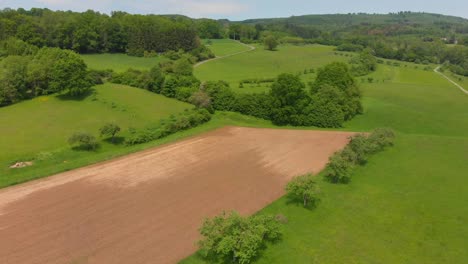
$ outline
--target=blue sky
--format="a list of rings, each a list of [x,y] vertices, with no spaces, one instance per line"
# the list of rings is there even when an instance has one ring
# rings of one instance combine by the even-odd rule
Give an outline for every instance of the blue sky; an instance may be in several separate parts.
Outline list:
[[[137,13],[146,14],[150,13],[159,14],[184,14],[192,17],[227,18],[233,20],[238,20],[250,18],[279,17],[288,17],[292,15],[365,12],[370,13],[384,13],[402,11],[420,11],[445,14],[468,18],[468,0],[448,0],[444,1],[424,0],[325,0],[289,0],[283,1],[267,0],[145,0],[0,0],[0,8],[10,7],[15,8],[22,7],[28,9],[32,7],[46,7],[53,10],[63,10],[84,11],[88,9],[92,9],[102,12],[109,13],[114,10],[126,11],[130,13]]]

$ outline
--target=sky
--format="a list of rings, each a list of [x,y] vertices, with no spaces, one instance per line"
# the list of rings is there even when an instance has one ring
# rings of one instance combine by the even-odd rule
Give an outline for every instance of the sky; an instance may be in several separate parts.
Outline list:
[[[427,12],[458,16],[468,18],[468,0],[447,0],[443,1],[425,0],[324,0],[219,0],[94,0],[0,0],[0,9],[8,7],[29,9],[33,7],[48,8],[54,10],[63,10],[84,11],[91,9],[105,13],[113,11],[125,11],[130,13],[147,14],[181,14],[196,18],[206,17],[216,19],[226,18],[232,20],[241,20],[253,18],[287,17],[295,15],[316,14],[355,13],[361,12],[370,13],[385,13],[403,11],[412,11]]]

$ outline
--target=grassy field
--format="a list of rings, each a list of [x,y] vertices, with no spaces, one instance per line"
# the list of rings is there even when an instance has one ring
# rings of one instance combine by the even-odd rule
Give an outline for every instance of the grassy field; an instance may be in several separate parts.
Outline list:
[[[203,43],[208,46],[207,47],[211,49],[216,56],[219,57],[228,55],[244,51],[251,49],[250,48],[233,40],[227,39],[213,39],[211,40],[203,40]]]
[[[290,220],[285,226],[283,239],[269,247],[255,263],[468,263],[468,224],[468,180],[468,97],[439,75],[423,70],[424,66],[403,63],[401,67],[379,65],[378,71],[372,74],[372,84],[366,77],[358,79],[363,90],[365,113],[346,124],[343,130],[356,131],[369,131],[377,127],[391,127],[397,131],[396,146],[371,158],[367,165],[356,170],[350,185],[334,185],[321,181],[322,200],[317,209],[307,210],[282,198],[259,213],[284,214]],[[156,117],[159,110],[145,107],[144,99],[152,106],[152,98],[167,100],[141,90],[118,86],[128,92],[114,93],[115,86],[107,85],[99,88],[96,97],[91,96],[81,101],[67,101],[54,97],[43,97],[0,109],[2,132],[10,136],[0,138],[1,156],[0,187],[78,167],[173,141],[227,125],[262,127],[275,127],[269,122],[233,113],[218,112],[210,122],[194,129],[175,134],[164,139],[133,147],[115,146],[104,142],[96,152],[88,153],[72,151],[66,145],[66,136],[75,129],[84,128],[96,131],[101,124],[99,120],[121,116],[123,126],[138,126],[148,122],[147,116]],[[277,52],[264,51],[260,46],[256,51],[208,63],[196,69],[197,76],[203,80],[227,79],[238,92],[266,91],[268,87],[237,88],[239,80],[247,78],[273,77],[282,72],[298,72],[308,68],[315,68],[332,61],[345,61],[350,57],[334,56],[333,47],[318,46],[281,46]],[[68,118],[67,123],[76,127],[57,136],[54,131],[62,128],[48,127],[49,117],[59,113],[67,117],[74,115],[83,118],[98,115],[94,124],[79,124],[76,118]],[[5,169],[6,162],[15,160],[15,150],[22,157],[36,157],[44,148],[47,152],[40,155],[44,157],[34,166],[19,170]],[[167,105],[159,104],[160,109],[173,108],[159,117],[184,109],[187,105],[172,101]],[[206,263],[197,254],[181,262],[185,264]],[[48,111],[41,110],[41,103],[54,103]],[[141,93],[142,98],[137,97],[128,102],[134,93]],[[303,75],[304,80],[313,79],[313,74]],[[134,113],[141,114],[141,119],[131,117]],[[51,145],[43,148],[34,146],[47,143]],[[75,110],[63,110],[73,106]]]
[[[84,131],[89,132],[97,136],[99,128],[107,122],[115,122],[121,126],[124,136],[129,127],[141,127],[192,107],[191,105],[171,99],[140,89],[120,85],[106,84],[95,87],[95,92],[82,100],[70,100],[56,95],[39,97],[32,100],[22,102],[11,106],[0,108],[0,121],[2,134],[0,141],[0,188],[19,179],[13,175],[20,172],[28,174],[28,169],[18,170],[11,170],[6,167],[17,160],[24,161],[35,158],[39,155],[48,156],[54,153],[59,156],[70,150],[66,139],[75,131]],[[70,154],[74,157],[87,155],[87,153],[70,151],[66,156]],[[105,147],[102,151],[107,151]]]
[[[287,72],[290,73],[301,73],[306,69],[317,68],[334,61],[346,61],[351,58],[335,55],[334,48],[329,46],[313,45],[302,46],[286,45],[279,46],[277,51],[267,51],[260,45],[256,45],[256,50],[227,58],[210,62],[197,67],[194,74],[202,81],[219,80],[227,81],[236,92],[244,93],[264,91],[268,90],[266,83],[260,87],[254,85],[247,85],[243,88],[239,88],[239,82],[244,79],[255,78],[270,78],[275,77],[279,74]],[[303,75],[303,80],[307,81],[313,78],[312,74]]]
[[[87,65],[91,69],[100,70],[104,70],[111,69],[117,72],[121,72],[125,71],[130,68],[141,70],[148,70],[152,67],[158,64],[158,63],[167,59],[161,56],[150,58],[137,57],[129,56],[125,54],[93,54],[89,55],[81,55]]]
[[[348,185],[332,185],[320,179],[322,191],[322,201],[315,210],[304,209],[299,205],[288,203],[286,197],[278,200],[259,213],[283,214],[290,220],[284,227],[284,235],[281,241],[269,246],[255,263],[448,263],[468,263],[468,253],[466,247],[468,240],[468,187],[467,183],[468,165],[468,97],[435,73],[407,67],[381,66],[372,76],[378,83],[363,83],[365,113],[346,124],[345,130],[368,131],[377,127],[391,127],[397,131],[396,146],[371,158],[367,165],[356,170],[352,182]],[[197,254],[181,262],[187,264],[205,263]]]

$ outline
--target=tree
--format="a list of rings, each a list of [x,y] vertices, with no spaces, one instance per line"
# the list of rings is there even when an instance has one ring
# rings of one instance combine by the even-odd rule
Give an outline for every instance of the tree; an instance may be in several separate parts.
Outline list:
[[[189,102],[193,104],[198,108],[204,108],[210,110],[211,110],[212,106],[212,103],[211,98],[206,92],[202,91],[199,90],[192,94],[193,95],[189,98]]]
[[[320,190],[315,180],[313,175],[309,174],[307,175],[299,176],[294,178],[286,185],[286,191],[291,197],[301,199],[304,207],[310,206],[314,206],[319,200],[318,195]]]
[[[274,123],[278,125],[285,125],[289,124],[294,125],[301,125],[298,118],[297,120],[292,117],[302,115],[304,109],[310,102],[310,98],[305,91],[305,86],[297,75],[289,74],[281,74],[273,84],[272,83],[270,94],[273,101],[273,107],[271,116]]]
[[[75,147],[86,150],[95,150],[98,146],[99,145],[95,137],[92,135],[88,133],[82,132],[76,132],[68,139],[68,143],[74,147]]]
[[[200,230],[200,234],[204,237],[199,242],[200,249],[203,256],[211,260],[229,262],[239,263],[243,264],[252,262],[258,255],[260,250],[265,247],[267,242],[276,240],[281,236],[280,223],[272,216],[262,216],[262,215],[247,217],[242,217],[236,211],[229,214],[224,213],[211,219],[205,219]]]
[[[274,51],[277,47],[279,44],[277,40],[274,36],[270,35],[264,38],[264,44],[266,49],[272,51]]]
[[[351,176],[353,167],[352,163],[342,155],[342,152],[337,152],[331,157],[327,166],[325,170],[325,176],[330,182],[337,183],[347,183],[351,180]]]
[[[0,61],[0,106],[6,105],[17,102],[21,100],[30,96],[28,93],[29,84],[27,80],[27,67],[30,57],[22,56],[8,56],[8,57]]]
[[[114,143],[115,137],[115,135],[121,131],[121,129],[117,124],[113,123],[108,123],[101,127],[100,130],[100,135],[103,136],[110,136],[111,138],[112,143]]]

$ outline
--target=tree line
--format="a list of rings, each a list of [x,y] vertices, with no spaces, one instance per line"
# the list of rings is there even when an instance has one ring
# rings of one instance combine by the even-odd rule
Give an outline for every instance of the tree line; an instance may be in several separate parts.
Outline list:
[[[78,96],[87,92],[94,83],[86,64],[80,56],[72,51],[46,47],[41,48],[28,44],[21,40],[11,38],[6,41],[0,43],[0,106],[8,105],[25,99],[29,99],[41,95],[45,95],[55,93],[65,93],[71,96]]]
[[[104,14],[90,10],[82,13],[67,11],[53,11],[46,9],[34,8],[28,11],[21,8],[16,10],[10,9],[4,9],[0,11],[0,40],[4,40],[10,37],[14,37],[39,47],[56,47],[71,50],[80,53],[124,52],[132,55],[143,56],[145,51],[162,52],[181,49],[185,51],[192,50],[200,46],[196,24],[193,20],[187,18],[151,15],[133,15],[123,12],[114,12],[110,15]]]

